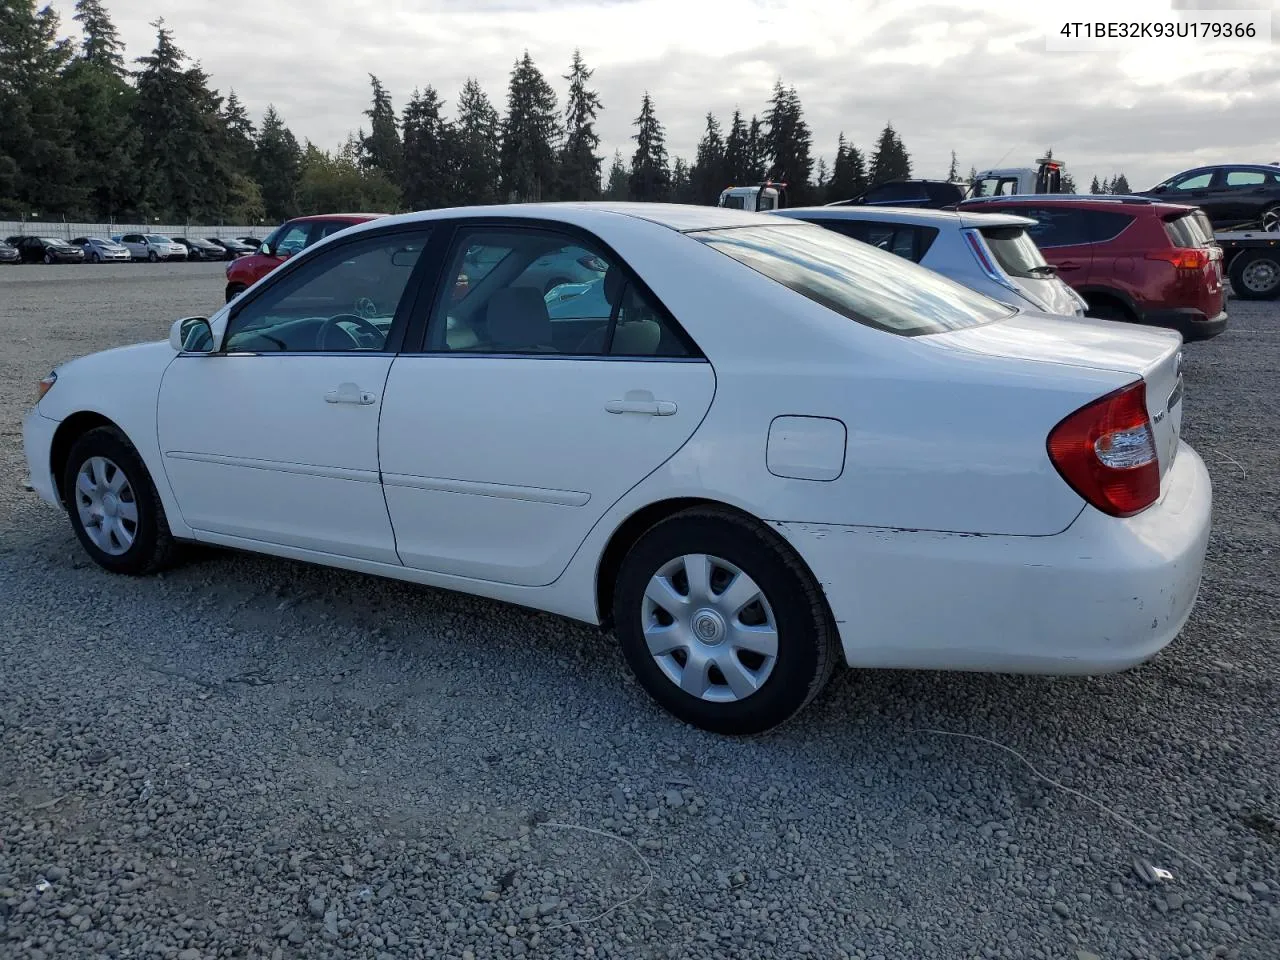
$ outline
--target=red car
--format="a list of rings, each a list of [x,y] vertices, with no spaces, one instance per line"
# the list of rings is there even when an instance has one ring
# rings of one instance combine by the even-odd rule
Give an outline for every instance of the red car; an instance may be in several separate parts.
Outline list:
[[[1132,197],[1080,197],[1058,194],[978,198],[962,202],[962,208],[1013,213],[1038,220],[1037,225],[1026,229],[1060,277],[1089,302],[1088,316],[1174,328],[1187,340],[1206,340],[1224,331],[1227,321],[1222,249],[1216,244],[1207,218],[1197,207]]]
[[[353,213],[306,216],[287,221],[271,233],[263,242],[258,252],[231,261],[226,268],[227,282],[225,296],[229,302],[288,258],[324,238],[350,226],[387,215],[379,213]]]

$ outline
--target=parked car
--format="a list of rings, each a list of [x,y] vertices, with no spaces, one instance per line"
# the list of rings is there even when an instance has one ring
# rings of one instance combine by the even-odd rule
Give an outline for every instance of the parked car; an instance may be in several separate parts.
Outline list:
[[[112,240],[125,246],[129,251],[133,260],[144,260],[155,262],[162,260],[187,259],[187,248],[165,236],[154,234],[131,233],[113,236]]]
[[[14,246],[7,242],[0,241],[0,263],[5,263],[16,264],[21,262],[21,257],[18,249]]]
[[[1204,211],[1213,227],[1222,230],[1258,224],[1265,230],[1280,230],[1280,163],[1203,166],[1184,171],[1139,194],[1157,198],[1163,201],[1197,206]]]
[[[950,181],[917,179],[890,181],[875,186],[852,198],[832,202],[831,206],[851,206],[884,205],[896,207],[917,207],[937,209],[953,206],[965,198],[965,184]]]
[[[255,251],[260,247],[263,242],[262,238],[257,238],[250,236],[244,237],[236,238],[238,242],[242,243]]]
[[[211,238],[204,238],[210,243],[224,250],[224,259],[229,260],[242,256],[252,255],[258,249],[233,239]]]
[[[94,263],[111,262],[127,262],[131,260],[131,255],[129,250],[121,244],[106,238],[96,237],[81,237],[72,239],[71,244],[80,247],[83,251],[87,260]]]
[[[974,290],[1021,309],[1031,309],[1059,315],[1083,316],[1087,305],[1048,265],[1026,230],[1036,225],[1034,220],[1013,215],[886,207],[821,206],[778,210],[775,215],[804,220],[896,254],[938,272]]]
[[[235,260],[228,265],[226,275],[225,300],[229,302],[285,261],[325,237],[354,225],[386,215],[369,213],[365,214],[336,214],[299,217],[282,224],[260,243],[255,253]]]
[[[7,238],[6,242],[18,250],[20,261],[24,263],[83,263],[86,257],[82,248],[56,238],[32,236],[16,236]]]
[[[183,246],[187,252],[187,259],[195,261],[218,260],[226,260],[227,254],[225,249],[210,242],[197,238],[175,237],[174,242]]]
[[[909,261],[811,224],[721,208],[654,204],[566,204],[423,211],[356,226],[306,249],[212,316],[176,319],[168,340],[73,359],[45,377],[23,433],[32,486],[45,501],[63,504],[84,550],[107,571],[138,574],[163,568],[183,541],[218,544],[477,594],[611,627],[638,682],[671,714],[709,730],[740,734],[764,731],[796,713],[820,691],[836,665],[1082,674],[1122,670],[1153,657],[1181,631],[1197,596],[1210,529],[1211,483],[1204,463],[1182,439],[1181,338],[1173,332],[1017,311]],[[541,258],[582,248],[606,262],[605,305],[549,316],[544,293],[520,282]],[[457,300],[445,295],[477,247],[496,263]]]
[[[1214,242],[1205,215],[1195,208],[1138,197],[1090,197],[1056,194],[1040,196],[1022,195],[969,199],[960,206],[961,210],[1020,214],[1038,222],[1027,230],[1050,264],[1089,303],[1089,316],[1174,328],[1188,340],[1206,339],[1220,334],[1228,325],[1221,250]]]

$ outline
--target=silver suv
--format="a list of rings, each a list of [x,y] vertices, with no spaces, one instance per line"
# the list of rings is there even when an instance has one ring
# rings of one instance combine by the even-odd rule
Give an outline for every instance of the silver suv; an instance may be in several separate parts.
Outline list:
[[[147,260],[154,262],[161,260],[187,260],[187,249],[167,237],[154,234],[131,233],[113,236],[112,240],[123,245],[128,249],[133,260]]]

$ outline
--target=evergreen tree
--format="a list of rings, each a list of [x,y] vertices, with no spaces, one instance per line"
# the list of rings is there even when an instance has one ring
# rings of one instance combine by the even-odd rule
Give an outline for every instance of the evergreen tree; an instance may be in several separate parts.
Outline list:
[[[452,127],[442,116],[443,104],[433,87],[429,86],[423,92],[415,90],[402,116],[403,152],[402,186],[405,204],[412,210],[437,208],[456,204],[454,138]]]
[[[1098,195],[1102,193],[1103,189],[1096,174],[1095,174],[1092,179],[1090,187],[1090,194]]]
[[[222,120],[226,133],[229,154],[235,171],[241,175],[251,173],[253,166],[257,132],[246,110],[233,89],[230,90],[222,111]]]
[[[136,94],[133,88],[110,68],[79,57],[65,69],[62,82],[62,96],[71,118],[71,140],[76,146],[77,155],[76,172],[84,202],[82,211],[85,216],[112,220],[128,218],[137,211],[141,186],[136,163],[140,138],[132,120]]]
[[[80,50],[81,59],[101,67],[122,79],[127,75],[124,57],[124,44],[101,0],[77,0],[73,20],[80,24],[83,37]]]
[[[816,181],[813,199],[819,203],[825,202],[827,193],[827,188],[829,177],[828,168],[824,157],[819,156],[816,166]]]
[[[713,204],[717,202],[719,194],[727,185],[725,167],[725,147],[718,121],[712,113],[708,112],[706,116],[706,126],[704,134],[698,145],[694,163],[690,173],[692,202],[704,204]]]
[[[605,190],[605,199],[616,201],[624,201],[628,198],[629,184],[628,175],[623,156],[620,150],[616,150],[611,165]]]
[[[672,202],[681,203],[694,203],[693,194],[691,168],[687,161],[677,156],[672,167],[671,177],[670,198]]]
[[[507,115],[503,123],[500,162],[502,192],[507,199],[520,202],[541,200],[554,189],[556,178],[556,146],[560,133],[556,95],[526,50],[513,69],[509,83]]]
[[[1115,193],[1113,180],[1109,178],[1103,181],[1101,192],[1105,195],[1111,195]]]
[[[969,173],[967,182],[971,185],[977,182],[978,173],[975,166],[971,166]]]
[[[595,200],[601,196],[601,157],[595,154],[601,140],[593,125],[602,106],[598,93],[587,86],[594,72],[586,66],[579,51],[575,49],[570,71],[564,78],[570,82],[565,115],[566,127],[565,141],[560,158],[560,196],[566,200]]]
[[[14,212],[70,213],[82,206],[84,198],[77,186],[76,154],[72,138],[72,118],[62,95],[60,72],[73,55],[68,41],[58,39],[59,19],[55,11],[47,6],[37,11],[34,0],[3,0],[0,4],[0,203]]]
[[[796,205],[808,202],[809,183],[813,166],[811,151],[812,137],[803,117],[801,103],[794,87],[784,88],[780,80],[775,82],[772,98],[765,116],[766,130],[763,136],[762,145],[768,166],[767,179],[785,181],[788,185],[789,202]]]
[[[497,202],[500,171],[500,156],[499,149],[501,126],[498,114],[487,96],[474,78],[467,78],[459,96],[454,135],[457,193],[456,204],[489,204]]]
[[[299,210],[306,215],[340,210],[364,210],[391,211],[397,209],[399,189],[382,170],[369,167],[364,161],[366,156],[365,139],[362,132],[358,135],[351,135],[336,154],[321,150],[309,142],[301,156],[297,195]]]
[[[643,95],[639,116],[632,122],[638,132],[630,137],[638,144],[632,158],[629,183],[629,196],[631,200],[652,202],[668,200],[671,183],[671,177],[665,143],[665,132],[654,111],[651,97],[647,91]]]
[[[745,186],[754,184],[760,179],[752,175],[748,128],[744,122],[739,110],[735,108],[725,140],[724,167],[726,186]]]
[[[959,172],[956,154],[954,150],[951,153],[951,160],[947,178],[949,182],[959,182]]]
[[[1061,192],[1065,194],[1077,194],[1077,189],[1074,180],[1070,175],[1064,171],[1061,176],[1061,185],[1060,183]]]
[[[900,138],[889,123],[881,133],[871,160],[870,182],[873,186],[889,181],[911,178],[911,166],[908,154]]]
[[[753,184],[763,181],[766,177],[770,159],[766,145],[760,121],[754,114],[749,123],[746,141],[746,171],[748,184]]]
[[[363,114],[370,119],[370,133],[362,142],[362,159],[366,169],[382,171],[390,181],[395,182],[399,179],[402,161],[402,146],[395,113],[390,95],[377,77],[369,73],[372,90],[372,104]]]
[[[261,125],[256,146],[254,169],[267,219],[280,222],[298,214],[302,152],[296,139],[276,110],[274,105],[269,105]]]
[[[838,138],[837,149],[827,190],[828,199],[833,202],[853,199],[867,188],[865,164],[861,151],[846,141],[842,131]]]
[[[1116,195],[1129,195],[1132,191],[1125,175],[1122,173],[1117,176],[1113,182],[1111,192]]]

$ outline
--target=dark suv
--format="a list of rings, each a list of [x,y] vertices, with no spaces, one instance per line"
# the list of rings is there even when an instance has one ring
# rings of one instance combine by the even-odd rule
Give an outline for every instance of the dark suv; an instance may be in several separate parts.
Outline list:
[[[1223,332],[1227,323],[1221,249],[1213,240],[1209,221],[1198,208],[1139,197],[1086,197],[1058,194],[1009,196],[969,199],[959,206],[963,209],[1013,213],[1035,219],[1037,224],[1026,229],[1060,277],[1088,302],[1088,316],[1174,328],[1188,340],[1207,339]]]
[[[939,209],[952,206],[964,199],[965,193],[964,185],[948,181],[923,179],[890,181],[874,186],[854,198],[832,202],[828,206],[848,206],[889,205],[900,207]]]
[[[1202,209],[1215,229],[1261,225],[1264,230],[1280,230],[1280,164],[1242,164],[1199,167],[1182,172],[1139,194],[1168,202],[1194,205]]]

